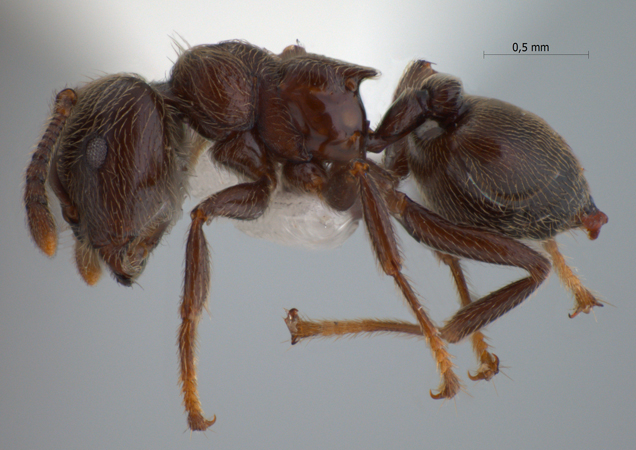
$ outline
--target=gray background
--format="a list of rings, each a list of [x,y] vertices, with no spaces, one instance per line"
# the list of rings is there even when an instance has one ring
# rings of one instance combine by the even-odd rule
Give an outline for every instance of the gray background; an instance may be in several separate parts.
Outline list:
[[[636,372],[634,284],[635,91],[636,7],[629,1],[592,6],[596,2],[538,1],[511,5],[506,2],[365,2],[325,1],[304,6],[297,2],[199,2],[121,1],[111,2],[63,1],[52,3],[6,0],[0,5],[0,263],[0,449],[202,448],[227,449],[422,448],[606,448],[627,449],[636,446]],[[430,400],[428,390],[439,384],[434,363],[423,341],[390,337],[314,341],[291,348],[282,318],[284,307],[296,307],[312,317],[351,318],[365,316],[410,318],[390,279],[379,275],[363,229],[359,229],[339,250],[310,252],[247,237],[228,222],[217,222],[206,230],[213,252],[214,271],[210,315],[201,322],[199,380],[204,410],[219,417],[210,432],[189,434],[177,385],[176,335],[186,221],[184,217],[154,254],[138,286],[126,290],[107,276],[92,289],[82,283],[72,263],[72,239],[66,231],[53,261],[38,253],[27,234],[21,202],[23,175],[31,151],[41,135],[54,92],[109,73],[136,72],[150,79],[164,79],[175,57],[170,37],[180,35],[192,45],[241,38],[276,52],[299,39],[308,50],[380,69],[384,77],[362,84],[371,122],[377,122],[406,63],[417,56],[436,62],[439,70],[460,76],[471,93],[500,98],[541,115],[568,140],[584,165],[597,205],[611,217],[598,240],[591,243],[581,232],[559,237],[564,252],[590,286],[612,305],[572,320],[566,317],[574,302],[553,276],[531,299],[489,327],[487,333],[505,369],[492,383],[472,383],[464,374],[476,365],[467,342],[450,347],[467,389],[451,402]],[[409,274],[434,318],[440,322],[458,307],[447,269],[438,266],[429,252],[401,233]],[[472,285],[481,294],[523,274],[519,271],[470,263]],[[482,52],[509,53],[513,42],[550,45],[550,53],[587,53],[591,56],[528,56],[482,57]]]

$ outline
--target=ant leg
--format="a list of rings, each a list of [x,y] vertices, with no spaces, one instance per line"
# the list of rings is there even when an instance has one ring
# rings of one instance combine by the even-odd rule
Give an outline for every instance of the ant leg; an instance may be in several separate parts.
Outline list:
[[[556,239],[549,239],[544,242],[543,246],[552,259],[555,270],[561,282],[575,297],[575,305],[574,312],[568,316],[573,319],[580,313],[588,314],[595,306],[601,307],[604,305],[598,301],[592,293],[582,285],[581,280],[575,275],[570,267],[566,263],[564,256],[560,253]]]
[[[358,197],[357,179],[351,174],[350,163],[332,163],[328,171],[319,162],[313,161],[305,163],[286,162],[283,168],[283,174],[287,182],[302,191],[314,193],[323,199],[329,206],[338,211],[346,211],[353,207]],[[417,336],[422,336],[422,328],[417,324],[396,320],[361,319],[345,320],[313,320],[300,316],[296,307],[289,310],[285,320],[292,337],[291,343],[293,345],[304,339],[315,337],[324,337],[353,336],[361,334],[388,333],[400,333]]]
[[[547,278],[551,268],[549,260],[530,248],[514,239],[479,229],[454,224],[433,213],[398,191],[393,190],[387,200],[394,215],[415,239],[434,249],[457,257],[495,264],[522,268],[529,272],[530,276],[512,283],[461,308],[440,330],[444,339],[451,343],[457,342],[488,324],[509,311],[522,302]]]
[[[315,337],[331,337],[364,335],[380,333],[396,333],[414,336],[423,336],[422,327],[405,321],[395,320],[362,319],[346,320],[313,320],[300,316],[297,309],[289,309],[285,322],[290,332],[292,346],[304,339]],[[481,380],[489,380],[499,372],[499,358],[488,351],[489,346],[485,341],[485,337],[479,330],[471,334],[472,346],[481,364],[478,370],[474,375],[468,373],[469,378],[474,381]],[[460,297],[462,306],[466,306],[471,303],[470,295],[458,258],[436,252],[441,261],[448,265],[455,280]]]
[[[353,336],[362,334],[387,333],[399,333],[414,336],[423,336],[422,329],[420,325],[398,320],[357,319],[351,320],[311,320],[301,316],[295,307],[287,311],[287,315],[284,320],[291,334],[291,344],[294,345],[304,339],[316,337],[328,337]]]
[[[334,163],[327,173],[307,163],[301,165],[289,164],[284,169],[285,176],[293,185],[318,194],[331,206],[338,210],[345,210],[352,207],[357,197],[361,199],[363,215],[371,240],[374,251],[382,268],[386,274],[392,276],[405,297],[419,324],[416,331],[413,325],[405,322],[388,322],[386,327],[382,322],[375,328],[373,320],[332,322],[324,321],[315,326],[309,321],[299,322],[298,314],[291,314],[286,321],[292,335],[292,343],[296,343],[300,339],[314,335],[322,336],[405,330],[409,330],[411,334],[424,335],[428,342],[436,359],[442,378],[442,382],[436,395],[430,394],[435,398],[453,398],[460,388],[460,381],[453,371],[449,355],[435,325],[426,314],[415,293],[401,271],[402,263],[389,212],[380,193],[380,186],[392,185],[392,180],[389,174],[379,171],[369,174],[369,164],[361,160],[343,164]],[[298,327],[306,330],[305,336],[298,334]]]
[[[261,216],[267,207],[270,196],[276,185],[276,177],[273,163],[271,162],[263,145],[257,137],[250,132],[232,134],[228,139],[216,143],[212,151],[215,158],[223,164],[255,180],[230,187],[211,196],[199,204],[191,213],[192,222],[189,233],[186,247],[184,291],[180,308],[182,322],[178,334],[180,369],[180,376],[185,409],[188,414],[188,424],[191,430],[205,430],[215,422],[216,417],[209,421],[203,416],[197,386],[195,355],[196,341],[196,328],[208,297],[210,282],[209,250],[202,228],[203,224],[208,223],[215,217],[225,217],[243,220],[252,220]]]
[[[480,363],[480,366],[475,374],[468,373],[468,377],[473,381],[482,380],[488,381],[499,372],[499,358],[487,350],[491,347],[485,341],[486,338],[481,331],[475,331],[471,336],[471,341],[473,349]],[[451,255],[435,252],[436,257],[450,268],[460,299],[461,306],[466,307],[472,303],[471,296],[459,259]]]
[[[357,180],[361,199],[364,219],[371,241],[374,252],[384,272],[388,275],[392,276],[403,294],[410,308],[414,314],[432,351],[442,378],[438,394],[431,393],[432,398],[453,398],[461,387],[460,380],[452,369],[453,365],[439,331],[433,322],[428,316],[406,278],[401,272],[402,260],[391,221],[390,212],[385,200],[386,196],[384,192],[387,184],[386,173],[370,161],[353,161],[351,168],[351,173]]]

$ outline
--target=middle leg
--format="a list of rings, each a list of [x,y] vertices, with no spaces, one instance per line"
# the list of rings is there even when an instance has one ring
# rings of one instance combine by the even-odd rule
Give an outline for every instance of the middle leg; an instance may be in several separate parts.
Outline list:
[[[350,162],[332,164],[328,172],[306,168],[297,165],[286,167],[284,173],[294,186],[316,193],[333,208],[337,210],[348,210],[359,198],[362,208],[362,212],[374,252],[384,272],[393,277],[417,320],[418,325],[400,322],[366,320],[313,322],[300,319],[295,309],[289,310],[286,322],[292,334],[292,344],[305,337],[380,332],[404,332],[425,337],[432,351],[442,378],[438,394],[430,394],[435,398],[453,398],[461,387],[460,380],[453,371],[453,365],[437,327],[428,316],[407,279],[402,273],[402,260],[392,225],[390,212],[385,202],[384,189],[392,183],[387,180],[388,174],[369,169],[373,163],[361,160]]]
[[[297,309],[293,308],[288,311],[285,322],[292,336],[292,345],[304,339],[315,337],[330,337],[364,335],[389,333],[411,336],[423,336],[421,326],[407,322],[398,320],[363,319],[345,320],[313,320],[301,317]],[[474,381],[483,380],[490,381],[499,371],[499,358],[487,350],[491,347],[486,343],[485,335],[480,331],[476,331],[471,336],[471,343],[474,351],[480,363],[478,370],[474,374],[468,373],[468,377]],[[462,308],[468,305],[472,302],[470,293],[458,258],[438,252],[436,252],[436,256],[449,267],[457,288]]]
[[[304,339],[316,337],[331,337],[382,334],[387,333],[423,337],[422,329],[419,325],[400,320],[374,319],[330,320],[313,320],[301,316],[295,307],[287,311],[287,315],[284,320],[291,334],[293,345]],[[481,331],[476,331],[471,336],[472,347],[481,365],[475,374],[468,373],[469,378],[474,381],[483,380],[490,381],[499,371],[499,358],[487,350],[491,347],[485,342],[485,337]],[[436,252],[436,256],[450,268],[458,291],[462,308],[468,305],[472,302],[470,293],[458,258]]]

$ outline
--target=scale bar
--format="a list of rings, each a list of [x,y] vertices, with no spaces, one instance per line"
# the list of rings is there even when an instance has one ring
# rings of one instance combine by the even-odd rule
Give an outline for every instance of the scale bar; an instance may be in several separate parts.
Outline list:
[[[590,58],[589,51],[586,53],[486,53],[484,50],[483,55],[483,60],[487,56],[587,56],[587,60]]]

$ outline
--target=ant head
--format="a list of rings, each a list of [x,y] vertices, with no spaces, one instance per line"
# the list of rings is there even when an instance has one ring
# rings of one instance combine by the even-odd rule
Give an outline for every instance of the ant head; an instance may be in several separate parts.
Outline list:
[[[130,285],[140,275],[150,254],[181,212],[181,205],[185,196],[186,158],[182,156],[185,132],[175,119],[176,114],[165,103],[161,93],[136,76],[114,75],[100,79],[78,90],[78,100],[71,112],[59,137],[49,173],[49,183],[60,201],[64,219],[72,227],[76,240],[76,260],[79,271],[87,283],[92,284],[98,280],[100,272],[100,260],[107,264],[119,284]]]

